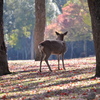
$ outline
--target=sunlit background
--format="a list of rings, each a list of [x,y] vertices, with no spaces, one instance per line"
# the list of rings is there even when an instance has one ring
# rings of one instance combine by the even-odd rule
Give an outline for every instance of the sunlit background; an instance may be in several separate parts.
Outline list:
[[[55,37],[55,31],[62,32],[68,31],[68,34],[65,40],[68,47],[68,51],[66,52],[65,57],[66,59],[93,56],[95,55],[94,46],[93,42],[91,26],[90,17],[88,9],[87,1],[85,0],[76,0],[46,0],[46,20],[45,35],[45,39],[54,39]],[[33,47],[31,45],[33,41],[32,36],[33,32],[34,34],[35,15],[35,0],[4,0],[4,26],[5,38],[7,46],[8,54],[8,59],[11,60],[18,60],[31,59],[31,51]],[[55,57],[53,56],[49,59],[55,59]]]

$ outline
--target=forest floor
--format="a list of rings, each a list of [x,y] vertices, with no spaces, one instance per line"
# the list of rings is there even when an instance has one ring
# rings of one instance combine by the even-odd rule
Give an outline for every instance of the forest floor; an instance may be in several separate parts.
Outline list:
[[[95,95],[95,99],[92,100],[100,100],[100,78],[93,78],[93,77],[95,74],[95,57],[91,57],[87,58],[69,59],[64,60],[66,61],[65,62],[66,71],[61,67],[61,70],[58,70],[57,67],[57,60],[49,60],[49,62],[53,71],[54,72],[50,72],[48,69],[48,68],[44,61],[41,74],[39,71],[39,61],[27,60],[11,61],[7,62],[9,63],[9,68],[12,73],[12,74],[1,76],[0,77],[0,100],[90,100],[86,98],[88,98],[93,97],[91,96]],[[62,64],[60,64],[61,65],[62,67]]]

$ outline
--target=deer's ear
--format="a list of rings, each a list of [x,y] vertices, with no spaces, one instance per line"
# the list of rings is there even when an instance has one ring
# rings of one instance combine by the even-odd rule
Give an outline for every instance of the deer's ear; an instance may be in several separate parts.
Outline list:
[[[60,33],[56,32],[55,31],[56,35],[60,35],[58,34]]]
[[[68,31],[63,34],[66,35],[67,35]]]

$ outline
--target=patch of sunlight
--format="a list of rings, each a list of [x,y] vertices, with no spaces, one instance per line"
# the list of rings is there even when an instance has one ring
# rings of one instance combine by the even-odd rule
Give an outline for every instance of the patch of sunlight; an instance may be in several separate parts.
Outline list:
[[[38,94],[33,90],[22,90],[24,91],[20,91],[12,92],[4,93],[0,94],[0,98],[2,98],[2,96],[6,95],[7,98],[11,97],[15,98],[21,96],[19,97],[26,95],[27,93],[28,96]]]

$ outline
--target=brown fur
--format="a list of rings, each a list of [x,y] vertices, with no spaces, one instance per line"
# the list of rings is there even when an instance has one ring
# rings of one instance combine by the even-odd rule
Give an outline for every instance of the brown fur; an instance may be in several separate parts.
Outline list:
[[[59,55],[58,56],[58,69],[60,69],[59,66],[59,57],[61,54],[62,58],[63,67],[65,70],[64,63],[64,54],[66,51],[66,43],[63,41],[64,37],[67,33],[68,32],[66,32],[62,34],[58,34],[60,33],[56,32],[57,38],[56,40],[46,40],[40,43],[38,47],[40,52],[41,52],[41,56],[40,67],[40,71],[41,73],[41,69],[43,58],[47,64],[50,71],[52,71],[48,62],[48,59],[51,54]]]

